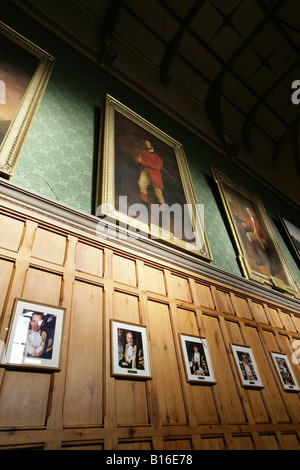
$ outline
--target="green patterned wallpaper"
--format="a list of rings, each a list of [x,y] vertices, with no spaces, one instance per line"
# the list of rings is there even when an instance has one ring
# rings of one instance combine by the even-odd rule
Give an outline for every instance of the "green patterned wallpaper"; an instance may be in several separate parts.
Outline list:
[[[257,194],[263,202],[287,259],[298,282],[300,282],[299,270],[277,227],[276,210],[292,220],[297,221],[297,212],[276,195],[272,193],[211,147],[150,104],[124,85],[100,69],[49,32],[27,17],[7,0],[2,0],[2,21],[45,50],[56,58],[54,69],[25,145],[13,182],[37,193],[59,201],[83,212],[94,214],[94,197],[96,162],[98,151],[99,128],[102,98],[108,93],[178,141],[182,143],[187,157],[199,203],[204,204],[205,225],[214,260],[213,264],[234,274],[241,275],[232,239],[216,187],[209,167],[214,166],[228,175],[246,189]]]

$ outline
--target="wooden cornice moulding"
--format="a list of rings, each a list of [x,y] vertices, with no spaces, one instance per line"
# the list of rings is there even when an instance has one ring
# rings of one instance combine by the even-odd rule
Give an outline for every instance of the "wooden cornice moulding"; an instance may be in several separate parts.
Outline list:
[[[300,312],[300,300],[294,297],[272,289],[263,285],[226,271],[198,258],[155,240],[150,239],[145,236],[135,234],[126,240],[113,237],[105,240],[99,237],[99,241],[105,244],[111,243],[118,250],[129,252],[133,255],[151,257],[153,261],[165,266],[173,266],[179,270],[186,270],[197,274],[220,284],[231,287],[245,294],[245,292],[260,298]],[[96,236],[98,223],[105,225],[101,218],[91,215],[70,207],[58,201],[40,195],[4,179],[0,177],[0,199],[8,201],[21,208],[29,210],[35,213],[37,218],[43,216],[67,225],[74,228]],[[122,227],[118,227],[118,233],[125,236],[126,230]],[[115,229],[115,225],[111,222],[111,227]],[[109,222],[105,221],[106,227]]]

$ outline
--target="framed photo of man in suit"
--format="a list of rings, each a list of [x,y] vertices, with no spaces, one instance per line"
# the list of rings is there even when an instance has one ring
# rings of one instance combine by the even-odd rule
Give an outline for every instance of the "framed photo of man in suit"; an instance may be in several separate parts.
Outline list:
[[[291,270],[287,262],[261,200],[255,195],[250,193],[238,185],[216,169],[212,167],[212,172],[218,187],[225,210],[235,241],[238,253],[238,257],[243,273],[247,278],[271,287],[282,292],[299,295],[298,287]]]
[[[231,344],[231,346],[237,369],[242,385],[243,386],[249,388],[263,388],[263,386],[255,360],[254,356],[250,347]]]
[[[147,328],[144,326],[112,320],[111,325],[111,371],[113,376],[118,377],[125,377],[135,379],[151,379],[151,371],[149,349],[147,332]]]

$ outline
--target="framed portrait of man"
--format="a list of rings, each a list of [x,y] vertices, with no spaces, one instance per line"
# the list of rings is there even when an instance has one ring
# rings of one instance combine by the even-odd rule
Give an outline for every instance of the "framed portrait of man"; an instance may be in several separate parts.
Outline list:
[[[165,243],[173,247],[211,261],[212,257],[204,225],[203,206],[198,203],[184,151],[182,145],[146,120],[110,96],[106,95],[103,111],[98,168],[96,199],[97,215],[104,220],[114,221],[115,225],[127,231],[128,237],[142,233],[146,238]]]
[[[273,360],[276,370],[282,386],[285,391],[290,391],[299,392],[300,390],[299,386],[292,368],[289,362],[288,357],[284,354],[279,353],[275,352],[270,352],[271,356]]]
[[[0,176],[8,179],[13,176],[19,161],[20,155],[39,104],[41,100],[50,76],[55,61],[53,57],[0,21],[0,67],[1,71],[0,84]]]
[[[298,294],[299,290],[291,270],[284,256],[283,252],[261,201],[258,197],[250,193],[242,188],[216,169],[212,167],[212,172],[218,187],[225,210],[235,241],[238,253],[238,258],[244,275],[249,279],[256,281],[280,291],[291,294]]]
[[[119,377],[125,377],[135,379],[151,379],[151,370],[149,349],[147,328],[144,326],[112,320],[111,323],[111,370],[112,376]]]
[[[5,345],[5,349],[2,354],[2,365],[9,367],[50,370],[59,370],[61,363],[62,344],[65,312],[65,308],[38,303],[22,299],[16,299],[14,305],[12,319],[7,341]]]
[[[207,339],[189,335],[179,334],[182,352],[184,360],[187,381],[191,383],[204,384],[215,384],[216,382],[214,375],[211,358],[207,341]]]
[[[263,388],[263,386],[255,360],[254,356],[250,347],[231,344],[232,350],[239,377],[241,381],[242,386],[249,388]]]

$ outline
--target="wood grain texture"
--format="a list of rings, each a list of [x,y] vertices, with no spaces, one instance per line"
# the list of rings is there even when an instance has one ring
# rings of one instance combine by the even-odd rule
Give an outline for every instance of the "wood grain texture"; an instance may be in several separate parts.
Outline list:
[[[0,449],[46,449],[119,450],[265,449],[300,450],[300,406],[299,393],[284,393],[270,356],[271,351],[287,354],[291,362],[293,340],[300,340],[300,316],[299,312],[232,287],[210,280],[199,274],[164,265],[150,256],[128,253],[119,246],[113,246],[91,234],[46,217],[39,219],[35,213],[6,202],[0,209],[0,339],[6,343],[15,297],[66,307],[66,315],[61,371],[51,373],[0,368]],[[110,320],[147,326],[152,372],[152,379],[143,381],[111,377],[111,356]],[[210,350],[216,383],[212,385],[195,385],[187,381],[179,334],[205,337]],[[251,346],[264,386],[261,390],[246,389],[241,385],[231,350],[230,344]],[[293,370],[300,383],[299,365],[293,365]]]

